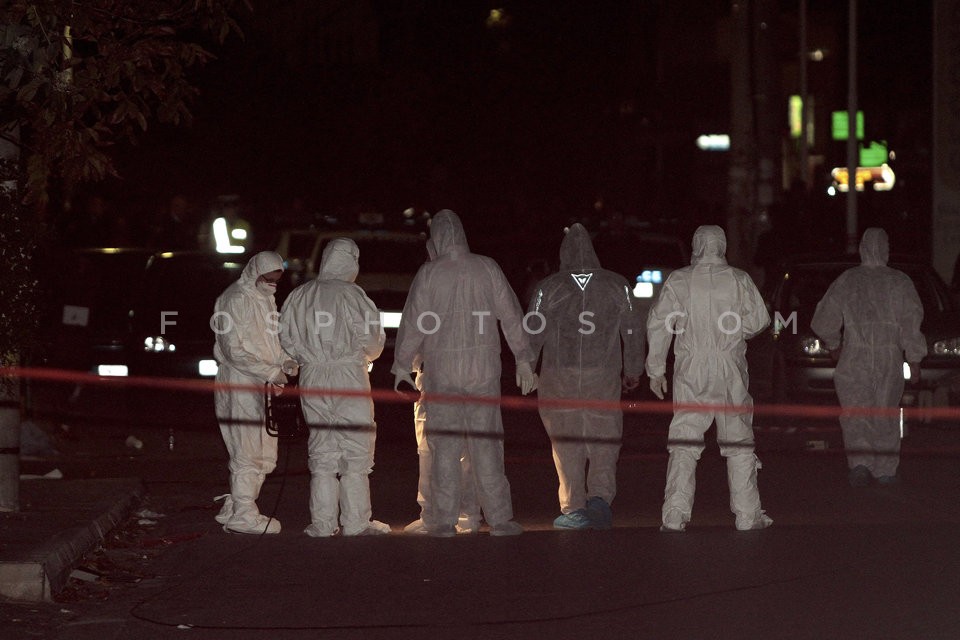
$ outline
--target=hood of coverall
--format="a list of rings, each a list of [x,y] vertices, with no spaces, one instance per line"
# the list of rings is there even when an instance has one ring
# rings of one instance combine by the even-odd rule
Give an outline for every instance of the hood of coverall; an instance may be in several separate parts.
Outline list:
[[[271,251],[263,251],[253,256],[248,262],[241,274],[239,281],[241,287],[252,291],[256,291],[256,281],[261,275],[278,270],[284,270],[284,265],[282,257],[278,253]]]
[[[354,283],[359,271],[359,248],[353,240],[346,238],[336,238],[329,242],[324,249],[322,254],[318,277],[321,280],[340,280]]]
[[[561,244],[560,251],[560,271],[583,271],[599,269],[601,265],[592,244],[589,233],[581,223],[576,223],[570,227]]]
[[[691,264],[695,265],[702,262],[718,264],[726,264],[725,254],[726,250],[726,240],[724,231],[721,227],[713,225],[704,225],[697,228],[694,234],[692,244],[692,255]]]
[[[889,258],[889,241],[886,232],[880,228],[869,228],[864,232],[859,245],[859,250],[862,265],[867,266],[885,266]]]
[[[445,209],[437,213],[430,223],[430,239],[438,257],[448,255],[457,251],[464,252],[469,251],[465,232],[457,214],[452,211]]]

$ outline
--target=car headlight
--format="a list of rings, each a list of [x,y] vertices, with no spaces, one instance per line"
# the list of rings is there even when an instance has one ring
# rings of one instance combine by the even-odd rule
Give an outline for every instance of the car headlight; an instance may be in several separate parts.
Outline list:
[[[807,337],[800,340],[800,347],[803,353],[810,356],[822,356],[829,355],[829,350],[823,345],[819,339],[812,337]]]
[[[641,298],[652,298],[654,293],[654,288],[652,283],[648,282],[637,282],[634,287],[633,292],[634,297]]]
[[[934,343],[933,348],[933,352],[937,355],[960,356],[960,338],[951,338],[949,339],[941,340]]]
[[[174,352],[176,348],[175,344],[162,336],[151,336],[144,339],[144,351],[157,353],[164,352]]]
[[[401,312],[387,312],[381,311],[380,316],[381,326],[386,329],[395,329],[399,328],[402,314]]]

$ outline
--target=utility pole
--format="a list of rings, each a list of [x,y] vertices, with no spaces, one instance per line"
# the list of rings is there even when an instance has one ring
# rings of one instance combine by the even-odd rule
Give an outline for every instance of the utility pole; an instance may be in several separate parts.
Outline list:
[[[800,158],[800,167],[802,183],[808,193],[811,188],[811,179],[809,167],[809,149],[808,130],[809,106],[807,66],[808,60],[807,29],[807,0],[800,0],[799,17],[799,63],[801,111]]]
[[[778,198],[781,178],[780,163],[780,141],[776,118],[779,94],[776,90],[773,40],[775,36],[775,17],[771,0],[732,0],[731,7],[731,156],[728,177],[727,256],[730,263],[749,269],[752,265],[755,246],[764,216]]]
[[[847,175],[846,240],[845,245],[847,253],[856,253],[858,245],[857,181],[856,176],[859,163],[859,151],[857,133],[857,0],[848,0],[849,4],[848,31],[848,105],[847,160]]]
[[[19,378],[0,377],[0,512],[12,512],[19,511],[20,404]],[[0,197],[15,206],[17,186],[16,171],[10,168],[19,166],[19,128],[15,127],[4,131],[0,139]],[[5,362],[16,363],[12,354],[0,354]]]
[[[727,258],[731,264],[742,264],[744,257],[744,238],[747,224],[753,213],[756,196],[755,192],[756,142],[754,134],[754,107],[751,93],[751,21],[750,0],[731,0],[731,108],[730,149],[731,157],[728,172],[728,203],[726,232],[727,240]]]

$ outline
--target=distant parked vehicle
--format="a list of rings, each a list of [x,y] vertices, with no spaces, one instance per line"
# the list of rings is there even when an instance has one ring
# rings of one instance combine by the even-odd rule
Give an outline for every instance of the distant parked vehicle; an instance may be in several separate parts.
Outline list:
[[[861,264],[858,256],[816,257],[800,257],[788,262],[772,287],[769,304],[773,320],[769,329],[751,341],[748,350],[752,393],[755,399],[789,403],[838,404],[833,382],[835,364],[819,339],[809,328],[817,304],[833,281],[845,270]],[[907,383],[901,406],[943,406],[960,404],[960,312],[945,283],[929,265],[907,257],[890,256],[889,266],[904,272],[912,279],[924,308],[924,319],[921,329],[927,340],[930,353],[920,364],[921,372],[919,383]],[[910,377],[905,363],[904,377]]]
[[[128,338],[131,375],[182,378],[214,378],[218,369],[213,356],[214,336],[210,323],[216,299],[227,287],[238,279],[249,257],[196,251],[159,252],[152,256],[147,265],[143,282],[133,301],[130,313],[130,333]]]
[[[141,286],[152,250],[140,248],[82,248],[60,252],[41,266],[40,285],[46,297],[41,309],[38,347],[32,358],[31,365],[91,372],[103,376],[126,376],[128,371],[127,351],[128,314],[134,297]]]

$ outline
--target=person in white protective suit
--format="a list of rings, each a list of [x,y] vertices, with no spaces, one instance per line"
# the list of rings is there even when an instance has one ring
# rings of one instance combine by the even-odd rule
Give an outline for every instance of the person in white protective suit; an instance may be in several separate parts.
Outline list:
[[[662,515],[662,531],[683,531],[691,517],[694,499],[696,466],[704,448],[704,435],[715,419],[721,455],[726,458],[730,506],[738,530],[764,529],[774,522],[762,511],[757,483],[757,474],[760,464],[755,454],[752,424],[752,399],[749,395],[745,340],[762,331],[769,323],[769,315],[759,292],[748,274],[727,264],[725,257],[726,241],[723,230],[716,226],[701,226],[694,233],[692,265],[673,272],[668,278],[646,320],[649,348],[646,366],[652,392],[661,400],[667,391],[666,361],[670,343],[674,341],[674,379],[673,400],[675,405],[711,405],[697,410],[677,407],[669,428],[668,445],[669,457]]]
[[[414,386],[411,373],[420,354],[427,375],[423,383],[426,412],[425,433],[432,457],[429,487],[432,506],[424,521],[428,534],[441,537],[455,536],[461,500],[461,455],[466,445],[484,519],[490,526],[491,536],[516,535],[523,529],[514,519],[509,484],[504,470],[502,422],[498,421],[501,365],[498,320],[517,363],[517,382],[525,395],[537,387],[531,363],[533,357],[522,324],[522,312],[516,296],[496,261],[470,252],[461,222],[455,213],[444,209],[432,219],[430,236],[438,257],[419,268],[404,306],[392,370],[397,389],[402,381]],[[475,397],[479,400],[430,400],[431,394]]]
[[[818,304],[810,326],[837,359],[834,382],[842,409],[840,421],[849,470],[849,482],[856,487],[867,486],[873,477],[881,484],[896,484],[900,445],[898,415],[857,414],[856,410],[866,408],[896,409],[904,389],[903,362],[909,363],[911,376],[919,376],[921,359],[927,354],[927,343],[920,329],[923,318],[923,307],[912,281],[907,275],[888,266],[889,244],[886,232],[879,228],[868,228],[863,234],[859,247],[861,265],[845,271],[834,281]]]
[[[277,440],[265,432],[265,384],[284,385],[288,375],[297,374],[297,364],[282,350],[278,337],[278,315],[274,296],[284,268],[281,256],[271,250],[257,254],[250,259],[238,280],[227,288],[216,301],[211,322],[216,335],[214,354],[218,364],[215,406],[221,433],[229,455],[230,493],[215,499],[224,501],[216,519],[229,533],[276,534],[282,529],[278,520],[261,514],[256,503],[266,475],[275,469],[277,458]],[[241,387],[258,387],[259,392]]]
[[[630,289],[625,278],[601,267],[587,230],[580,224],[573,224],[563,239],[560,248],[560,269],[538,284],[528,309],[527,327],[535,356],[542,354],[538,383],[539,413],[550,439],[559,481],[560,514],[552,525],[559,529],[606,529],[612,526],[612,503],[616,493],[616,471],[623,429],[623,413],[620,407],[552,406],[546,401],[560,399],[619,403],[621,392],[636,389],[643,371],[645,336],[642,318],[633,303]]]
[[[431,476],[432,456],[425,434],[426,408],[422,397],[424,376],[420,355],[415,358],[414,369],[416,373],[415,386],[422,396],[414,402],[414,420],[418,454],[419,468],[418,490],[417,501],[421,509],[421,517],[404,527],[404,533],[423,534],[427,533],[424,517],[432,508],[429,485]],[[456,528],[457,533],[466,534],[475,534],[479,532],[481,517],[472,467],[469,462],[468,452],[464,449],[461,458],[461,505],[460,514]],[[431,261],[437,256],[432,242],[428,239],[426,243],[428,257]],[[398,333],[403,330],[402,326]]]
[[[328,395],[303,394],[302,401],[304,415],[309,427],[308,446],[308,465],[311,472],[310,501],[311,524],[304,531],[311,537],[330,537],[341,531],[344,536],[387,534],[390,526],[371,518],[369,478],[374,462],[376,428],[372,396],[366,395],[341,395],[336,390],[371,392],[368,364],[380,356],[386,339],[377,308],[355,281],[359,271],[359,250],[355,242],[346,238],[335,238],[324,247],[317,279],[294,288],[282,306],[280,343],[300,364],[300,388],[334,390]]]

